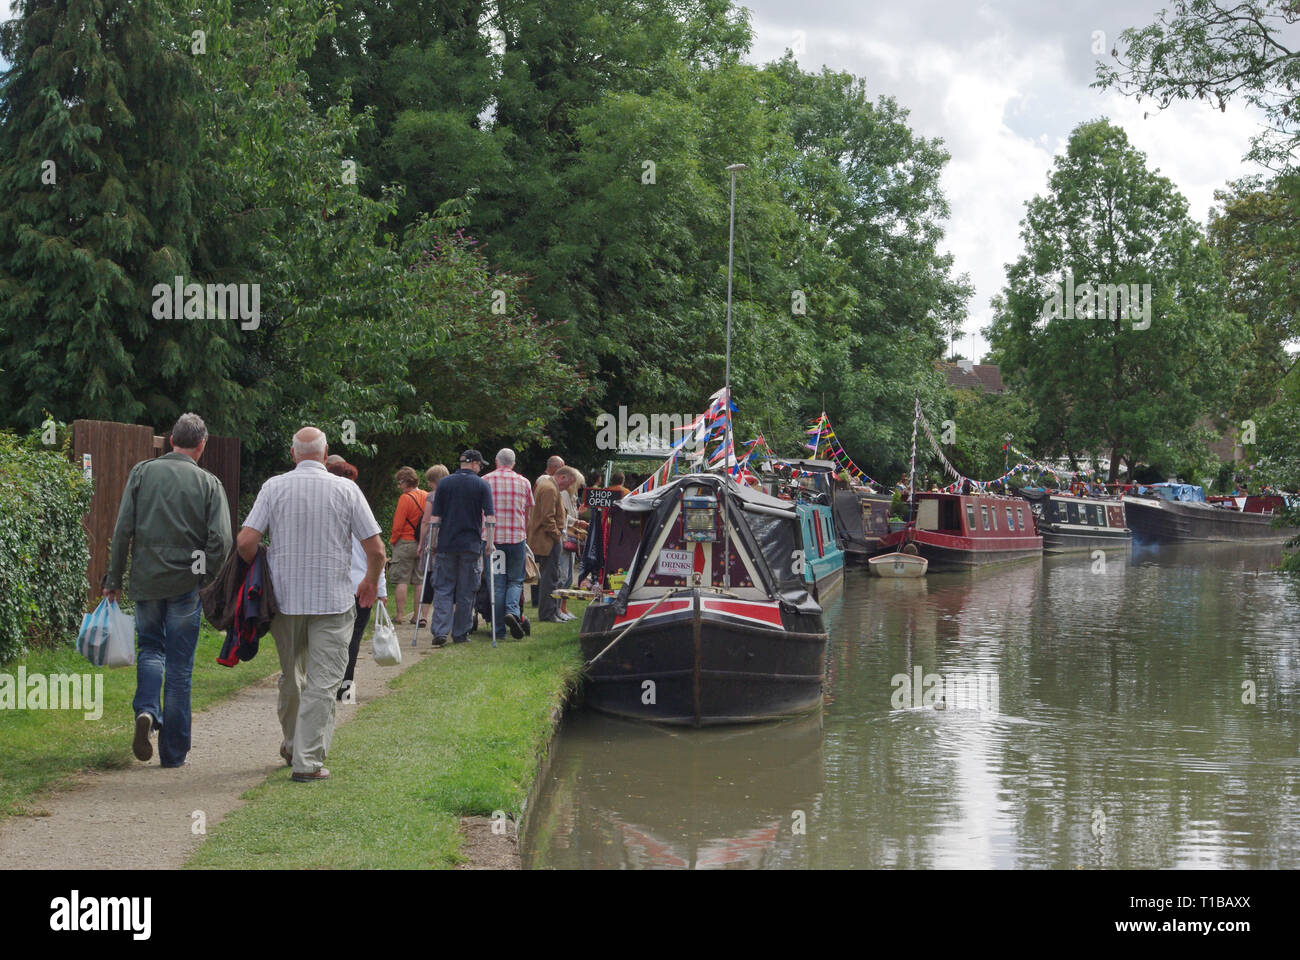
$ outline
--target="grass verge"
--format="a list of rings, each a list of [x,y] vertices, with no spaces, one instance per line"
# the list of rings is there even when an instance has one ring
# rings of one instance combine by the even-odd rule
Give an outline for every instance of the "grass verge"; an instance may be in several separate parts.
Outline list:
[[[37,649],[0,666],[0,673],[10,674],[16,683],[19,667],[25,667],[28,678],[36,674],[103,674],[102,715],[97,719],[87,719],[83,710],[25,709],[0,709],[0,821],[9,816],[38,814],[43,811],[33,798],[40,792],[63,785],[79,770],[123,767],[131,763],[132,705],[136,681],[136,667],[106,669],[93,666],[70,646],[53,649]],[[279,670],[274,644],[269,635],[263,639],[258,656],[231,669],[215,663],[224,638],[204,622],[200,632],[192,680],[192,711],[197,711]]]
[[[244,795],[250,801],[214,827],[187,866],[201,868],[446,868],[460,863],[459,817],[504,812],[518,820],[541,754],[552,734],[552,710],[563,702],[579,677],[578,619],[565,624],[534,623],[531,636],[522,641],[506,640],[493,649],[484,629],[467,645],[450,645],[393,679],[391,693],[363,707],[334,736],[328,763],[334,778],[320,783],[293,783],[287,767]],[[569,602],[580,619],[582,605]]]

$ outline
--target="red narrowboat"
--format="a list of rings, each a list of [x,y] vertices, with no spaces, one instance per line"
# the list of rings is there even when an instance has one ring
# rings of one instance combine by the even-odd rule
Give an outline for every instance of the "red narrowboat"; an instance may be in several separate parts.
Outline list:
[[[932,570],[967,568],[1040,556],[1043,551],[1043,538],[1038,534],[1036,519],[1029,504],[1023,499],[986,494],[966,494],[931,492],[916,492],[914,518],[906,529],[889,534],[884,540],[886,548],[897,549],[909,542],[915,544],[920,555],[929,560]]]

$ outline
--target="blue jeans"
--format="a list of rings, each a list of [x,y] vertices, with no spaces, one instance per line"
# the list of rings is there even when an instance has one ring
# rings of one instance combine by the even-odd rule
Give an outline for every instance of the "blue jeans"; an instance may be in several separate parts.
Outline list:
[[[467,638],[473,624],[475,597],[482,575],[483,554],[481,550],[468,551],[440,551],[435,568],[435,591],[432,615],[432,626],[434,637],[450,636],[454,639]]]
[[[178,596],[159,600],[138,600],[135,604],[135,620],[138,639],[137,672],[137,689],[133,702],[133,714],[147,713],[153,718],[155,730],[161,725],[158,740],[160,765],[167,767],[179,766],[185,759],[191,745],[191,681],[202,612],[198,589]]]
[[[513,614],[517,617],[521,616],[521,599],[525,573],[526,541],[513,544],[498,543],[494,546],[505,555],[505,575],[495,575],[494,581],[497,622],[497,639],[503,638],[506,634],[504,619],[506,614]]]

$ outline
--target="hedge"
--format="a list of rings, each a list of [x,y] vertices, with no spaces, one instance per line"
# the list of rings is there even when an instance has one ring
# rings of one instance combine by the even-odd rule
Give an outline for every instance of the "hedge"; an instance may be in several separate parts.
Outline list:
[[[80,625],[88,589],[86,572],[90,556],[82,523],[92,495],[92,485],[59,447],[42,447],[37,439],[22,439],[11,433],[0,432],[0,664],[23,654],[31,643],[53,644],[71,639]]]

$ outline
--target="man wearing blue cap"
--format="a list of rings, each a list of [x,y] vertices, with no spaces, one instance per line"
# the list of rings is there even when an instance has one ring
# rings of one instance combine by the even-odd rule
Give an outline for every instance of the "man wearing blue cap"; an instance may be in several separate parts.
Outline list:
[[[482,574],[484,542],[493,542],[496,521],[491,486],[478,475],[484,460],[478,450],[468,449],[460,455],[459,469],[438,484],[431,513],[431,535],[436,537],[438,560],[435,570],[434,606],[432,624],[435,646],[444,646],[449,636],[457,643],[468,642],[473,622],[475,596]]]

